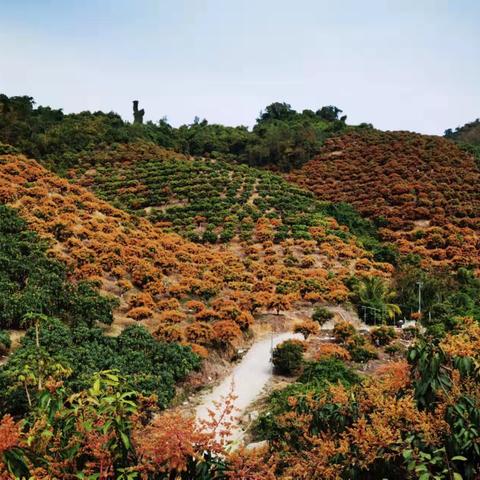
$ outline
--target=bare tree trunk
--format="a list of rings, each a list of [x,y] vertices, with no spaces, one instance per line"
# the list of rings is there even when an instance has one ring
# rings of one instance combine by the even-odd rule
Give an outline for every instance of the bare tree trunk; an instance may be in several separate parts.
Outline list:
[[[27,398],[28,402],[30,408],[32,408],[32,404],[31,399],[28,388],[27,384],[25,381],[24,385]]]

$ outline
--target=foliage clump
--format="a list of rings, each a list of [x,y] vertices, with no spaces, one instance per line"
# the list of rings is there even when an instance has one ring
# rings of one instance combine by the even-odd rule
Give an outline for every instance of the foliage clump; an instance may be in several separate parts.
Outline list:
[[[396,339],[397,336],[394,328],[385,325],[381,326],[373,329],[371,329],[369,333],[371,342],[377,346],[384,346],[389,345],[392,341]]]
[[[41,321],[38,336],[33,328],[29,329],[21,342],[21,346],[11,354],[6,364],[0,367],[0,383],[3,393],[0,399],[0,411],[19,414],[34,406],[36,399],[40,398],[49,375],[54,381],[61,381],[69,391],[78,392],[87,388],[89,379],[96,371],[116,369],[136,390],[146,395],[154,395],[159,406],[166,407],[175,395],[175,383],[185,378],[188,373],[200,367],[200,359],[188,348],[175,343],[159,343],[143,326],[128,326],[118,337],[105,336],[100,328],[85,325],[67,326],[58,320],[46,318]]]
[[[311,160],[300,169],[291,173],[288,178],[301,186],[308,188],[325,201],[348,203],[379,226],[379,239],[397,245],[400,254],[418,256],[423,266],[433,266],[437,267],[473,265],[478,267],[480,258],[478,241],[479,227],[480,195],[478,187],[480,172],[473,156],[451,141],[442,138],[407,132],[383,132],[373,129],[354,129],[328,139],[319,155]]]
[[[8,332],[3,330],[0,330],[0,357],[6,355],[10,349],[11,345],[11,341],[10,336]]]
[[[315,308],[312,315],[312,319],[320,325],[322,325],[331,320],[334,318],[334,313],[329,310],[328,308],[324,307],[315,307]]]
[[[25,221],[18,215],[17,211],[4,205],[0,205],[0,327],[20,329],[24,326],[24,316],[29,313],[35,313],[58,317],[72,325],[82,322],[92,325],[97,321],[106,324],[112,323],[112,308],[117,304],[112,297],[101,296],[92,282],[82,282],[75,284],[69,281],[66,267],[60,262],[50,258],[47,253],[47,244],[29,229]]]
[[[298,374],[302,367],[303,363],[303,359],[304,347],[303,343],[297,340],[286,340],[276,347],[275,348],[272,353],[272,362],[276,373],[282,375],[288,376]]]

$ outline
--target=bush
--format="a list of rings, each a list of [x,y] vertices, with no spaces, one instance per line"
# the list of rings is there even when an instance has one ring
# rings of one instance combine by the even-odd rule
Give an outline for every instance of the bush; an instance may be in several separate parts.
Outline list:
[[[302,366],[304,349],[303,343],[295,340],[288,340],[283,342],[274,349],[272,353],[272,361],[276,374],[291,376],[299,372]]]
[[[355,327],[350,323],[346,321],[341,321],[336,323],[333,330],[333,334],[337,343],[348,343],[349,341],[356,333]]]
[[[316,335],[319,331],[319,326],[316,322],[307,320],[295,325],[294,330],[295,333],[301,333],[304,337],[306,339],[311,335]]]
[[[203,235],[202,239],[204,243],[216,243],[218,238],[217,234],[210,230],[206,230]]]
[[[367,362],[370,360],[378,358],[378,354],[372,347],[368,345],[364,345],[357,343],[349,347],[351,358],[354,362],[363,363]]]
[[[370,339],[372,343],[377,346],[384,346],[390,344],[397,336],[395,331],[393,327],[383,325],[370,330]]]
[[[234,321],[230,320],[221,320],[216,322],[212,325],[213,329],[213,342],[221,348],[227,348],[231,346],[234,342],[242,336],[242,332],[240,328]]]
[[[394,357],[398,355],[402,355],[406,353],[406,349],[404,345],[402,343],[398,342],[395,342],[391,343],[385,347],[385,353],[387,353],[390,357]]]
[[[360,381],[360,377],[350,368],[349,368],[340,360],[330,357],[314,362],[307,362],[304,367],[303,373],[298,380],[303,383],[313,383],[319,385],[325,385],[328,383],[337,383],[339,382],[348,387]]]
[[[328,308],[324,307],[316,307],[312,315],[312,320],[313,320],[317,322],[321,325],[322,325],[334,318],[334,313],[329,310]]]
[[[362,380],[355,372],[341,361],[333,358],[327,358],[316,362],[307,362],[304,371],[296,383],[292,384],[281,390],[274,391],[268,398],[267,411],[260,415],[254,426],[254,433],[261,439],[277,440],[288,436],[290,446],[292,439],[289,435],[292,431],[290,422],[284,422],[280,417],[288,412],[295,411],[300,414],[312,412],[312,401],[322,396],[329,384],[336,384],[340,382],[346,389],[358,383]],[[316,410],[314,416],[319,421],[325,420],[321,413]],[[333,405],[328,402],[326,408]]]
[[[149,318],[153,315],[153,312],[150,308],[146,307],[137,307],[130,309],[127,314],[127,316],[133,319],[138,321],[143,320]]]
[[[402,338],[406,340],[412,340],[418,336],[419,332],[419,331],[418,327],[414,326],[410,326],[403,329],[402,330]]]
[[[349,351],[345,348],[333,343],[322,343],[319,347],[315,355],[316,360],[319,360],[327,358],[334,358],[346,361],[352,360]]]
[[[0,331],[0,356],[3,356],[7,354],[10,349],[11,345],[11,341],[9,333],[5,331],[1,330]]]

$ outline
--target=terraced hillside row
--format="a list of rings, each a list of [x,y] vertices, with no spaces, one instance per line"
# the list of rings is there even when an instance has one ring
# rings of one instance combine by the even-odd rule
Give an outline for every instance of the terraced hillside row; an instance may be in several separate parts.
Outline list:
[[[66,176],[73,179],[83,175],[89,170],[92,172],[98,166],[109,165],[118,162],[133,164],[137,162],[156,158],[164,160],[186,160],[188,157],[178,152],[158,145],[150,141],[139,139],[127,143],[111,143],[103,145],[92,150],[86,150],[70,154],[70,162],[74,164],[66,173]]]
[[[51,251],[73,269],[73,279],[95,281],[106,292],[116,295],[121,300],[114,325],[139,321],[163,338],[172,341],[185,341],[210,347],[216,344],[228,344],[241,336],[241,330],[248,329],[257,310],[287,310],[295,299],[315,301],[344,301],[349,293],[344,281],[353,273],[385,275],[389,266],[373,263],[367,253],[355,244],[354,238],[342,239],[333,232],[343,233],[333,220],[324,219],[325,225],[310,227],[311,240],[304,239],[274,244],[268,234],[263,237],[263,243],[251,245],[240,254],[226,248],[212,249],[187,241],[173,233],[166,233],[145,219],[123,212],[100,200],[82,187],[59,178],[33,161],[20,156],[5,155],[0,157],[0,183],[1,201],[17,209],[35,231],[51,242]]]
[[[367,253],[347,230],[325,214],[327,206],[315,200],[311,193],[293,186],[277,175],[242,165],[236,165],[215,160],[199,159],[166,160],[158,158],[149,160],[113,162],[108,165],[98,165],[79,178],[81,184],[94,190],[98,196],[125,210],[147,218],[165,230],[176,232],[193,241],[216,244],[216,248],[232,250],[242,258],[247,269],[261,278],[268,276],[282,278],[276,289],[312,299],[338,301],[346,298],[339,288],[334,294],[322,295],[322,287],[313,287],[312,280],[318,283],[319,278],[344,278],[348,275],[377,269],[379,274],[390,272],[391,265],[371,263],[371,253]]]
[[[327,140],[321,154],[309,162],[302,168],[288,175],[288,179],[310,190],[323,200],[348,202],[355,206],[360,212],[384,227],[379,230],[384,240],[396,242],[402,252],[420,255],[425,265],[466,264],[478,266],[480,262],[480,173],[472,155],[462,150],[454,143],[439,137],[427,136],[405,132],[383,132],[372,130],[352,132]]]
[[[94,170],[87,171],[80,182],[83,186],[92,187],[98,196],[127,211],[145,216],[165,228],[197,241],[208,243],[227,242],[236,237],[246,241],[262,241],[267,234],[262,232],[259,221],[269,223],[272,239],[278,241],[290,238],[311,240],[310,227],[326,224],[324,209],[320,203],[315,201],[312,194],[286,182],[279,176],[242,165],[234,165],[220,161],[197,159],[168,160],[158,158],[125,163],[113,163],[108,166],[100,165]]]

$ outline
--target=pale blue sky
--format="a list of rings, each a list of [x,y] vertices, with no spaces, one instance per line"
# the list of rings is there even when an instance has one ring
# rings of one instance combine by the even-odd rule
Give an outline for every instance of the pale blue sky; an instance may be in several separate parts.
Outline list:
[[[39,104],[63,107],[66,112],[85,110],[113,110],[131,120],[131,99],[139,99],[148,119],[157,120],[166,115],[172,124],[190,123],[196,115],[214,122],[251,125],[262,108],[274,101],[286,101],[298,110],[332,104],[344,109],[350,123],[369,122],[382,129],[405,129],[437,134],[480,116],[480,1],[476,0],[235,0],[0,0],[0,91],[9,95],[31,94]]]

